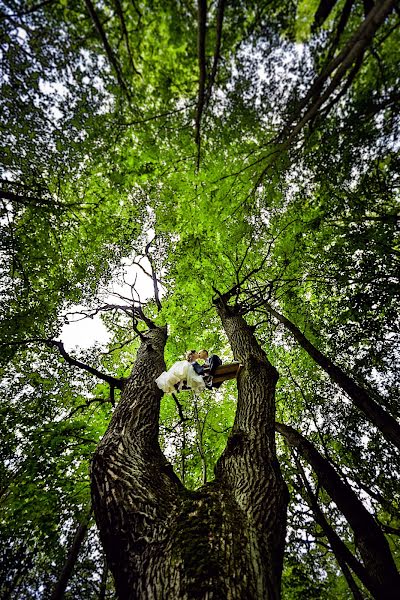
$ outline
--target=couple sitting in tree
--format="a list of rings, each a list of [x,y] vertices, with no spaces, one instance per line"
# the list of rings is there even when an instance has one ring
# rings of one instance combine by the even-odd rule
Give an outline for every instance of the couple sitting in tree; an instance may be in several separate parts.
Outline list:
[[[186,360],[175,362],[168,371],[164,371],[156,380],[157,386],[166,393],[172,393],[181,389],[185,381],[186,387],[198,392],[212,388],[212,379],[215,372],[216,368],[222,364],[221,359],[216,355],[211,353],[210,357],[205,349],[199,352],[192,350],[186,354]],[[198,359],[203,360],[203,364],[197,363]],[[218,388],[220,383],[213,386]]]

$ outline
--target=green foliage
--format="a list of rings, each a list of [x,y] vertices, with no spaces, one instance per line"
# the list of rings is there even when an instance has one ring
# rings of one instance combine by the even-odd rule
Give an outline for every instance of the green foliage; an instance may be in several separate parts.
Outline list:
[[[89,504],[89,462],[92,451],[105,430],[113,412],[109,385],[67,364],[38,340],[62,336],[62,326],[74,310],[97,314],[128,261],[142,259],[146,244],[155,236],[149,252],[162,284],[162,309],[149,299],[144,312],[158,324],[168,323],[169,337],[164,356],[168,367],[190,348],[207,347],[229,363],[233,358],[213,307],[212,298],[238,285],[237,298],[280,377],[276,395],[277,418],[298,428],[331,460],[381,522],[398,529],[398,465],[390,447],[262,306],[266,299],[287,316],[320,348],[397,416],[398,358],[398,197],[399,163],[397,149],[400,29],[395,11],[382,23],[354,73],[329,98],[294,139],[287,136],[302,115],[301,100],[314,79],[332,58],[339,56],[364,19],[365,2],[353,1],[343,32],[340,28],[347,3],[339,0],[321,24],[315,22],[319,1],[226,2],[216,78],[200,124],[201,148],[196,146],[194,131],[198,102],[197,14],[191,3],[107,1],[93,3],[110,49],[106,47],[84,3],[9,0],[1,7],[0,30],[4,63],[1,84],[0,258],[1,418],[1,535],[4,542],[2,588],[12,597],[49,596],[75,531]],[[171,395],[162,398],[159,442],[178,474],[192,491],[213,476],[213,467],[225,445],[235,414],[235,382],[228,382],[218,391],[195,397],[189,391],[177,395],[181,413]],[[294,468],[278,436],[278,454],[292,495],[283,586],[285,598],[348,598],[350,593],[297,485]],[[102,317],[112,337],[108,346],[77,351],[76,358],[115,377],[128,377],[140,340],[129,315],[108,308]],[[96,598],[99,592],[103,561],[93,526],[66,597]],[[352,533],[322,491],[318,500],[346,544],[354,550]],[[216,42],[216,7],[209,2],[205,68],[211,74]],[[389,538],[396,561],[400,554],[394,533]],[[125,288],[118,305],[136,291]]]

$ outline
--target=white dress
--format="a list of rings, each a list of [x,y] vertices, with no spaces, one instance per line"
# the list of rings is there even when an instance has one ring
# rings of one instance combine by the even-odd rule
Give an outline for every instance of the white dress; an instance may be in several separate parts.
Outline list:
[[[205,388],[205,384],[202,376],[197,374],[191,364],[186,360],[184,361],[178,361],[173,364],[168,371],[165,371],[155,380],[158,387],[166,393],[171,393],[176,392],[175,384],[180,384],[180,388],[185,380],[187,387],[197,392],[202,392]]]

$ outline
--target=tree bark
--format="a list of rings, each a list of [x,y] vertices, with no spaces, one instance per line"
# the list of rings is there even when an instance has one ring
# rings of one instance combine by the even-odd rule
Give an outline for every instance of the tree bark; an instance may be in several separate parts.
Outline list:
[[[283,435],[290,446],[297,448],[301,454],[309,463],[315,471],[321,484],[346,518],[354,533],[355,542],[367,571],[370,582],[368,587],[375,598],[388,600],[397,598],[400,587],[400,578],[398,573],[386,539],[373,517],[365,508],[351,488],[342,481],[328,461],[322,456],[312,444],[293,428],[276,422],[276,430]]]
[[[285,538],[288,495],[287,487],[283,480],[276,456],[275,437],[275,389],[278,378],[278,372],[271,364],[256,339],[252,330],[241,315],[230,309],[221,301],[216,303],[218,312],[235,357],[243,366],[238,376],[238,400],[234,424],[224,452],[216,465],[216,475],[233,494],[235,500],[249,520],[249,528],[254,531],[259,553],[260,569],[265,571],[264,579],[257,598],[280,598],[280,586]]]
[[[110,570],[114,577],[118,598],[125,600],[190,600],[195,599],[274,600],[279,598],[284,541],[287,492],[275,457],[273,399],[277,373],[267,360],[244,321],[232,319],[221,310],[224,323],[234,346],[245,366],[238,382],[239,391],[238,408],[233,432],[216,469],[216,479],[193,492],[186,490],[161,452],[158,442],[158,424],[161,393],[154,380],[165,369],[163,350],[166,340],[166,329],[156,327],[145,334],[134,367],[108,429],[94,455],[92,466],[92,493],[95,514]]]
[[[365,389],[359,385],[340,368],[314,346],[304,335],[295,324],[274,309],[266,302],[264,305],[271,314],[284,325],[287,330],[290,331],[296,340],[318,365],[322,367],[332,380],[342,388],[353,402],[366,416],[371,423],[378,428],[387,440],[395,445],[400,449],[400,426],[396,420],[374,400],[370,396]]]

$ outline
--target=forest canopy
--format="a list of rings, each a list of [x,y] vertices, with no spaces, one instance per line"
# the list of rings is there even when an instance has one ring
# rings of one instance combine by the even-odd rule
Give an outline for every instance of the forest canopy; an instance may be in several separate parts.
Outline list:
[[[123,416],[129,422],[130,382],[137,382],[149,334],[166,330],[165,352],[151,363],[160,372],[195,347],[221,355],[223,363],[244,362],[243,375],[210,392],[155,395],[159,447],[188,493],[207,487],[222,470],[220,459],[238,438],[239,405],[248,406],[259,373],[280,374],[270,400],[266,435],[276,439],[276,456],[289,493],[282,579],[282,598],[377,598],[399,564],[399,345],[399,108],[400,10],[395,0],[218,0],[212,1],[102,0],[3,0],[0,4],[1,73],[0,258],[1,461],[0,468],[0,597],[13,599],[34,598],[100,599],[122,597],[102,528],[90,464]],[[68,323],[100,318],[108,333],[108,341],[88,343],[82,328],[71,347],[64,344]],[[252,349],[243,353],[228,319],[236,318]],[[368,566],[382,558],[382,581]],[[362,537],[366,522],[372,538]],[[363,525],[353,520],[358,511]]]

